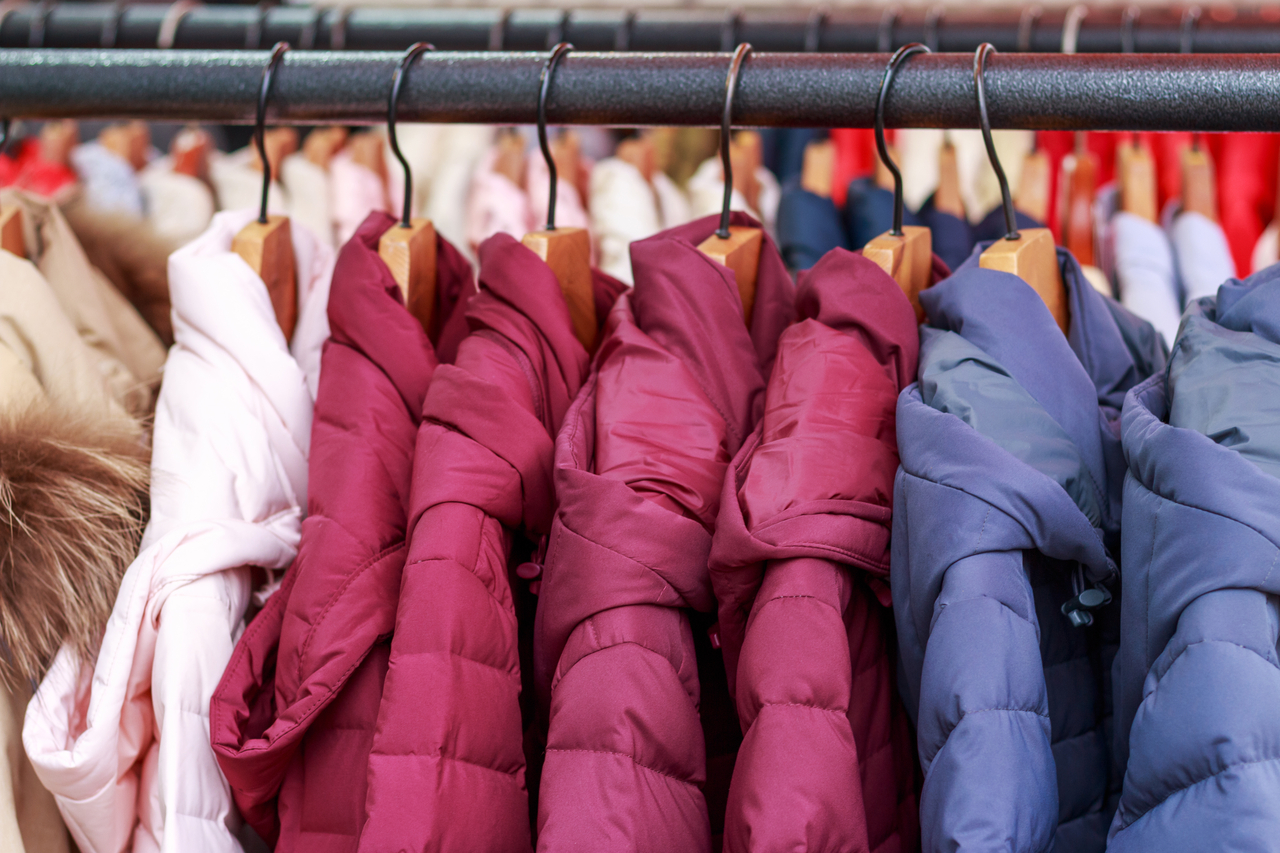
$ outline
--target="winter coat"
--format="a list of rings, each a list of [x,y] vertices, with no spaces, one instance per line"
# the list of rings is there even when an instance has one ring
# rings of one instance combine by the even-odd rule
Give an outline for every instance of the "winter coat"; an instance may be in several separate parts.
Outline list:
[[[250,567],[283,570],[295,555],[306,487],[306,459],[319,350],[327,334],[324,312],[332,256],[299,227],[292,234],[299,279],[299,319],[291,345],[284,341],[262,282],[230,248],[232,238],[253,216],[247,211],[218,215],[205,235],[170,258],[176,338],[157,408],[152,457],[151,516],[137,556],[124,578],[94,667],[82,662],[67,648],[60,653],[28,709],[23,742],[42,780],[55,795],[76,841],[84,853],[240,850],[235,835],[240,822],[208,744],[207,703],[241,630],[252,584]]]
[[[978,253],[952,277],[920,294],[930,324],[923,329],[918,381],[898,398],[897,430],[901,467],[895,481],[891,573],[904,699],[916,722],[924,778],[920,813],[923,850],[1103,850],[1109,815],[1108,797],[1119,787],[1120,770],[1112,765],[1109,743],[1109,671],[1118,629],[1116,605],[1094,611],[1092,627],[1074,627],[1060,609],[1088,586],[1115,587],[1123,466],[1116,422],[1125,392],[1163,366],[1164,352],[1155,330],[1088,286],[1072,256],[1058,250],[1070,311],[1069,335],[1063,337],[1040,298],[1015,275],[978,268]]]
[[[54,798],[37,777],[21,743],[23,715],[33,689],[63,645],[81,659],[91,659],[109,617],[119,581],[137,548],[144,520],[147,471],[141,424],[128,414],[99,369],[100,355],[61,308],[57,294],[31,262],[0,250],[0,468],[0,643],[0,848],[9,853],[63,853],[71,844]]]
[[[632,242],[652,236],[662,230],[685,224],[691,218],[688,201],[683,192],[665,173],[656,170],[649,181],[636,166],[615,156],[597,162],[590,173],[590,228],[597,247],[600,269],[628,283],[633,283],[629,249]]]
[[[144,419],[152,412],[166,354],[164,347],[139,314],[103,274],[93,266],[57,205],[20,191],[8,190],[0,194],[4,207],[14,206],[22,211],[27,254],[53,290],[64,312],[74,324],[81,338],[91,347],[100,372],[106,380],[112,396],[123,401],[131,414]]]
[[[796,302],[801,320],[782,333],[762,421],[735,459],[723,491],[711,556],[711,579],[719,604],[719,635],[745,738],[738,752],[726,815],[725,851],[913,850],[919,846],[914,752],[907,721],[893,684],[892,613],[887,585],[892,482],[898,465],[894,421],[898,391],[915,378],[918,344],[915,312],[896,283],[870,260],[836,249],[801,277]]]
[[[426,391],[438,360],[424,327],[404,308],[400,290],[378,253],[379,238],[395,221],[385,213],[372,213],[338,255],[327,309],[332,334],[325,348],[312,432],[308,505],[298,553],[281,586],[240,638],[210,704],[210,738],[243,818],[277,851],[354,850],[364,816],[366,770],[384,679],[406,551],[405,538],[414,447]],[[470,267],[447,243],[437,239],[437,323],[443,323],[471,280]]]
[[[792,318],[793,286],[771,240],[762,247],[753,315],[748,329],[733,274],[698,251],[697,245],[714,232],[716,219],[708,217],[631,245],[636,288],[619,299],[609,316],[591,377],[567,414],[556,445],[554,481],[558,505],[544,567],[535,631],[535,676],[541,710],[549,714],[549,733],[538,807],[538,850],[708,851],[712,840],[704,793],[705,747],[699,719],[699,678],[687,608],[708,612],[715,607],[707,563],[726,468],[763,411],[765,384],[780,334]],[[736,224],[758,226],[743,214],[734,215]]]
[[[480,245],[480,292],[466,307],[471,334],[460,345],[455,363],[438,367],[428,390],[413,463],[406,565],[402,576],[388,671],[368,766],[369,781],[360,851],[420,850],[493,852],[530,850],[530,828],[521,709],[521,672],[515,591],[507,573],[513,538],[522,535],[535,542],[549,533],[554,501],[551,478],[554,435],[587,374],[589,355],[575,337],[568,309],[554,274],[537,256],[509,235],[498,234]],[[596,278],[598,315],[602,320],[624,285],[600,275]]]
[[[1121,433],[1128,465],[1124,491],[1122,641],[1116,672],[1116,742],[1128,761],[1122,796],[1110,830],[1109,851],[1271,850],[1280,838],[1280,644],[1276,603],[1280,589],[1280,447],[1280,390],[1276,379],[1280,358],[1280,268],[1272,267],[1243,282],[1229,281],[1216,294],[1189,306],[1167,372],[1133,389],[1125,400]]]

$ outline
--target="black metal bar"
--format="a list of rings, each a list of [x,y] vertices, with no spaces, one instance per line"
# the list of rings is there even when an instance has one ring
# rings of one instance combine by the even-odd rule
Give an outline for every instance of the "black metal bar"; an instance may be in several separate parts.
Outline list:
[[[1280,131],[1280,55],[1079,55],[999,53],[991,57],[986,75],[992,125],[999,128],[1131,130]],[[0,115],[18,118],[111,117],[239,123],[251,122],[266,51],[14,49],[0,52]],[[723,109],[724,54],[573,53],[562,61],[548,108],[551,124],[715,126]],[[873,54],[760,54],[754,54],[743,68],[735,115],[741,126],[871,127],[886,56]],[[400,120],[502,124],[534,123],[544,53],[433,52],[423,56],[401,97]],[[376,123],[384,121],[386,92],[400,54],[388,52],[289,52],[279,70],[272,101],[273,123]],[[886,106],[887,126],[977,127],[971,57],[965,53],[918,56],[900,72]]]
[[[544,50],[553,38],[571,41],[582,50],[614,50],[621,44],[634,51],[722,51],[726,16],[722,9],[575,10],[568,13],[552,8],[520,8],[508,12],[495,8],[364,8],[326,11],[315,21],[316,9],[304,6],[278,6],[267,9],[262,21],[261,45],[284,39],[300,46],[310,31],[314,48],[402,51],[416,41],[429,41],[443,50],[484,50],[495,40],[509,50]],[[939,51],[970,53],[985,40],[1005,52],[1018,50],[1021,9],[968,11],[957,2],[931,28],[928,8],[904,10],[894,23],[890,49],[936,34]],[[44,47],[96,48],[117,7],[113,2],[64,3],[42,9],[35,3],[12,9],[0,24],[0,47],[26,47],[44,16]],[[1212,8],[1196,26],[1195,50],[1202,53],[1280,53],[1280,8],[1241,11]],[[181,49],[243,49],[261,11],[253,6],[207,5],[190,10],[182,19],[172,46]],[[746,10],[737,17],[732,37],[767,52],[804,51],[813,38],[810,8]],[[874,8],[832,10],[823,16],[817,37],[818,49],[825,52],[876,52],[882,12]],[[1145,9],[1131,28],[1137,53],[1178,52],[1181,41],[1180,9]],[[1079,53],[1121,53],[1125,38],[1124,14],[1118,9],[1091,10],[1079,29]],[[119,21],[118,48],[154,48],[168,8],[167,4],[129,4]],[[1036,19],[1027,48],[1033,52],[1059,52],[1065,9],[1046,11]]]

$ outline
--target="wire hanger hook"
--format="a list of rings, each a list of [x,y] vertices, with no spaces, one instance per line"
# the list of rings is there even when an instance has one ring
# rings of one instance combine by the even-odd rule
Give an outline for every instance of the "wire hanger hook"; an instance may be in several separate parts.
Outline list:
[[[271,166],[267,156],[265,142],[265,120],[268,101],[274,81],[276,71],[289,47],[288,42],[280,41],[273,47],[269,61],[263,72],[257,107],[255,130],[255,141],[263,170],[263,181],[258,222],[264,225],[268,223],[268,197],[272,177]]]
[[[978,105],[980,125],[984,143],[990,163],[997,177],[1001,192],[1006,231],[1005,240],[1018,240],[1021,236],[1018,230],[1014,206],[1006,175],[1000,162],[994,145],[988,111],[984,77],[986,60],[988,55],[997,51],[991,43],[982,43],[975,52],[974,61],[974,79]]]
[[[730,140],[733,108],[740,72],[746,58],[752,51],[750,43],[742,42],[734,51],[726,81],[726,95],[720,137],[720,154],[723,174],[724,192],[719,228],[714,232],[719,239],[728,239],[730,235],[729,231],[733,188],[733,178],[730,151]]]
[[[547,119],[546,113],[547,102],[555,68],[562,57],[574,48],[569,42],[560,42],[553,47],[547,60],[543,67],[540,78],[540,91],[537,112],[537,130],[540,149],[548,168],[550,180],[547,221],[545,227],[545,231],[554,231],[557,199],[558,171],[550,150],[546,125]]]
[[[394,74],[388,101],[388,115],[387,119],[389,143],[393,153],[404,171],[404,188],[401,220],[398,227],[411,229],[411,203],[413,188],[410,165],[399,147],[396,129],[398,103],[403,82],[409,67],[423,52],[435,50],[434,45],[426,42],[417,42],[407,49]]]
[[[880,158],[893,176],[894,182],[894,199],[892,236],[903,236],[904,201],[903,192],[903,179],[899,168],[890,156],[886,142],[885,125],[885,107],[888,93],[897,70],[909,57],[918,53],[931,53],[930,48],[920,43],[912,43],[899,48],[892,56],[885,70],[877,101],[874,127],[877,150]]]

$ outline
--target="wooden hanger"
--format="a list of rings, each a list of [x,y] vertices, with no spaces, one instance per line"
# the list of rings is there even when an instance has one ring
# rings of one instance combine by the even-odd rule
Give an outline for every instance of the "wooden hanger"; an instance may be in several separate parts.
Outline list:
[[[590,240],[588,232],[581,228],[557,228],[554,223],[559,175],[558,167],[548,142],[546,126],[546,104],[556,64],[573,47],[568,42],[562,42],[554,46],[542,70],[538,112],[538,139],[549,173],[548,217],[545,228],[525,235],[522,242],[543,260],[555,275],[567,303],[575,335],[589,353],[593,351],[597,340],[598,328],[590,262]]]
[[[178,133],[174,138],[170,146],[173,172],[204,180],[208,174],[208,155],[212,147],[212,140],[207,132],[197,127],[188,127]]]
[[[801,188],[822,198],[832,198],[836,158],[836,147],[830,139],[811,140],[805,147],[800,182]]]
[[[411,169],[398,144],[396,121],[400,91],[407,69],[422,52],[433,49],[429,43],[418,42],[407,50],[394,75],[388,103],[388,142],[404,173],[403,195],[400,221],[383,233],[379,242],[379,255],[390,271],[400,290],[407,309],[429,334],[433,324],[437,284],[437,239],[433,222],[424,218],[411,218],[413,183]],[[379,139],[376,157],[385,174],[385,163]]]
[[[1063,160],[1063,180],[1066,191],[1061,194],[1061,205],[1063,229],[1063,244],[1077,259],[1082,265],[1094,265],[1093,202],[1096,188],[1098,165],[1096,156],[1085,147],[1084,136],[1081,132],[1076,137],[1076,151]]]
[[[979,267],[1015,274],[1027,283],[1044,301],[1055,321],[1064,334],[1069,330],[1069,304],[1052,234],[1048,228],[1017,229],[1013,202],[1006,177],[995,151],[987,109],[984,76],[986,56],[996,49],[986,42],[975,53],[974,76],[978,99],[980,124],[989,159],[1000,184],[1007,236],[996,241],[980,255]]]
[[[1183,151],[1181,156],[1182,174],[1182,210],[1198,212],[1216,223],[1218,218],[1216,192],[1212,161],[1207,151],[1200,146],[1198,138],[1194,137],[1192,145]]]
[[[724,187],[723,203],[719,226],[715,233],[703,241],[698,248],[704,254],[733,272],[740,297],[746,324],[751,325],[754,307],[760,255],[763,244],[763,233],[761,229],[744,226],[730,226],[730,218],[733,188],[733,166],[730,143],[733,103],[740,71],[746,57],[752,50],[751,44],[743,42],[734,52],[726,83],[726,97],[720,137],[720,150]]]
[[[316,128],[310,132],[302,143],[301,151],[304,157],[313,164],[327,171],[334,155],[346,144],[349,134],[346,128],[339,126]]]
[[[1038,149],[1034,149],[1025,155],[1015,198],[1015,208],[1036,221],[1043,223],[1048,221],[1052,177],[1049,158],[1046,153]]]
[[[1156,176],[1154,161],[1149,150],[1141,146],[1135,136],[1133,145],[1122,144],[1118,152],[1119,190],[1122,210],[1154,223],[1158,221]]]
[[[26,258],[24,221],[21,209],[16,206],[0,205],[0,249],[22,258]],[[0,121],[0,153],[6,151],[9,141],[11,122],[7,117]]]
[[[964,221],[966,215],[960,185],[956,150],[950,138],[946,136],[939,152],[939,180],[934,195],[934,208],[940,212],[946,213]]]
[[[904,204],[901,172],[885,137],[884,120],[885,104],[891,84],[899,66],[912,55],[929,51],[923,44],[913,43],[898,49],[891,58],[886,68],[877,102],[875,129],[879,166],[887,172],[894,192],[893,224],[890,230],[872,239],[862,250],[863,255],[874,262],[892,277],[909,299],[919,320],[923,321],[925,315],[919,301],[919,293],[928,287],[932,278],[932,258],[931,231],[926,227],[903,225]]]
[[[265,139],[265,114],[275,70],[288,48],[287,42],[278,42],[273,49],[270,61],[264,71],[259,96],[255,140],[263,171],[263,186],[258,220],[248,223],[232,240],[232,251],[244,259],[265,284],[275,314],[286,341],[291,341],[298,315],[297,300],[296,265],[288,217],[267,214],[268,198],[273,166],[267,154]]]

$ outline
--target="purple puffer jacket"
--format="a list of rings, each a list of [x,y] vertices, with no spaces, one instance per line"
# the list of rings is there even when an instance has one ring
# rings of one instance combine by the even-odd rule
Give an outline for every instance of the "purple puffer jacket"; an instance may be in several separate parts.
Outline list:
[[[698,251],[697,245],[714,232],[715,220],[709,217],[631,245],[635,290],[619,300],[610,315],[591,378],[566,416],[556,447],[555,489],[559,501],[543,575],[535,635],[535,676],[541,704],[549,713],[549,731],[538,812],[539,851],[709,851],[712,833],[704,794],[705,748],[699,717],[700,686],[687,608],[710,612],[715,606],[707,563],[726,468],[763,411],[765,383],[781,332],[791,322],[794,288],[771,240],[762,249],[753,316],[748,330],[733,274]],[[760,227],[746,216],[735,214],[735,223]]]
[[[736,457],[724,490],[711,554],[712,582],[718,599],[722,647],[745,738],[739,750],[728,801],[724,851],[907,851],[919,848],[914,748],[905,711],[895,692],[892,617],[887,583],[892,490],[898,462],[894,415],[899,391],[915,379],[919,340],[914,309],[893,279],[861,255],[835,248],[800,278],[796,304],[801,320],[782,333],[761,423]]]
[[[372,213],[338,255],[329,301],[330,339],[326,344],[312,430],[307,517],[303,524],[299,552],[279,589],[242,635],[213,697],[210,710],[211,739],[219,763],[244,819],[278,851],[354,852],[364,818],[366,766],[376,723],[406,552],[405,538],[413,455],[424,398],[438,362],[430,338],[404,306],[397,284],[377,253],[379,238],[395,221],[384,213]],[[449,331],[455,304],[473,290],[470,267],[456,250],[440,238],[437,244],[437,325]]]
[[[521,674],[515,589],[507,569],[515,534],[535,540],[549,533],[554,503],[552,486],[553,436],[586,377],[590,356],[575,337],[569,311],[553,272],[536,255],[507,234],[497,234],[479,246],[480,290],[465,310],[471,332],[460,344],[455,363],[438,367],[427,392],[413,465],[407,560],[400,585],[394,636],[368,768],[367,819],[360,838],[360,851],[474,851],[478,853],[516,853],[531,849],[521,706]],[[594,281],[601,320],[626,285],[598,272]]]

